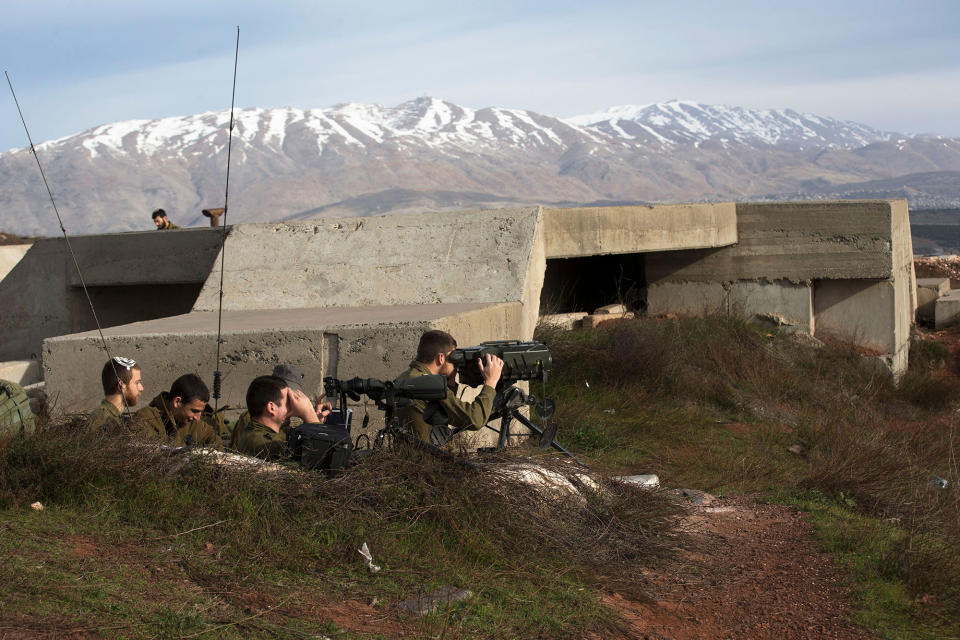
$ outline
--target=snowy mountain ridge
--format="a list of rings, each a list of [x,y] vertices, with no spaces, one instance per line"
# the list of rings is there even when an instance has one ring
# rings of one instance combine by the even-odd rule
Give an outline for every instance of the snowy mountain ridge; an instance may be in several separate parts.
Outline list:
[[[650,105],[627,105],[564,119],[520,109],[463,107],[437,98],[421,97],[392,107],[351,102],[324,109],[237,109],[232,139],[230,212],[233,223],[396,212],[538,204],[565,206],[599,203],[636,203],[831,197],[906,197],[915,205],[942,207],[960,203],[960,139],[887,133],[851,122],[788,110],[755,110],[674,100]],[[199,210],[223,205],[230,111],[216,111],[196,115],[116,122],[38,145],[38,153],[71,229],[78,233],[150,229],[149,211],[163,206],[178,225],[205,224]],[[0,230],[39,236],[58,229],[30,151],[22,149],[0,154]]]
[[[315,138],[319,154],[334,137],[346,144],[362,147],[386,144],[483,149],[503,145],[520,148],[555,146],[565,148],[573,137],[599,143],[663,148],[716,140],[722,143],[733,142],[750,146],[787,144],[836,148],[851,148],[891,139],[894,135],[859,124],[788,110],[755,110],[674,100],[650,105],[623,105],[600,112],[561,119],[524,110],[489,107],[477,110],[424,96],[392,107],[359,103],[340,104],[326,109],[242,109],[235,112],[234,140],[280,151],[289,135],[305,134]],[[211,144],[216,151],[225,143],[230,114],[228,110],[188,116],[125,121],[103,125],[77,135],[43,143],[37,149],[54,150],[77,142],[95,158],[102,153],[131,153],[141,155],[188,152],[199,143]]]

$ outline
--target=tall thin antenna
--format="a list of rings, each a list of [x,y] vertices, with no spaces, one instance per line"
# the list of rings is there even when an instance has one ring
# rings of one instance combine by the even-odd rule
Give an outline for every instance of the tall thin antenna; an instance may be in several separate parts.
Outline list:
[[[122,380],[118,374],[117,365],[111,354],[106,341],[90,295],[83,276],[78,260],[71,243],[38,155],[10,78],[9,73],[5,70],[5,76],[27,136],[31,152],[35,159],[50,201],[55,213],[64,239],[75,266],[76,271],[89,306],[103,347],[113,368],[116,380]],[[128,413],[130,409],[126,402],[126,399],[121,392],[121,397],[125,408]]]
[[[219,408],[218,403],[221,396],[221,383],[222,373],[220,369],[221,355],[221,335],[222,325],[223,287],[225,260],[225,243],[227,232],[227,220],[229,205],[229,184],[232,148],[232,134],[234,127],[234,116],[235,96],[239,48],[239,26],[237,26],[235,57],[231,102],[230,119],[228,138],[228,149],[223,218],[221,236],[221,249],[220,256],[221,264],[219,290],[218,317],[216,367],[214,373],[214,385],[213,394],[215,411]]]

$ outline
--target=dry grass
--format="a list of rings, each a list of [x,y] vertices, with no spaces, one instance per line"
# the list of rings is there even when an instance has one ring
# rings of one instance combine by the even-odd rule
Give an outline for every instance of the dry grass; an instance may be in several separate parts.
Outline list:
[[[244,593],[263,589],[263,584],[322,584],[326,593],[365,602],[378,599],[390,617],[389,603],[452,584],[472,589],[478,595],[443,619],[421,621],[427,636],[443,625],[445,637],[539,637],[540,629],[551,629],[545,637],[577,637],[586,630],[608,631],[616,626],[586,587],[624,581],[641,567],[650,567],[681,542],[672,532],[681,508],[662,496],[600,478],[600,490],[579,494],[539,493],[504,469],[525,460],[514,453],[471,470],[416,449],[401,448],[372,454],[333,479],[302,471],[256,473],[220,466],[104,434],[84,433],[77,424],[51,425],[34,436],[0,442],[0,510],[7,514],[30,514],[29,504],[40,500],[50,511],[83,514],[117,546],[140,546],[145,557],[168,555],[163,551],[176,540],[179,564],[193,584],[235,607],[208,617],[189,617],[178,621],[197,631],[243,619]],[[384,571],[371,581],[355,550],[366,541]],[[576,482],[580,469],[557,459],[539,462]],[[86,621],[100,604],[88,602],[63,609]],[[39,595],[49,603],[60,597],[56,590]],[[0,597],[16,600],[18,594],[0,589]],[[160,616],[134,610],[130,617]],[[162,628],[159,618],[145,630]]]
[[[879,570],[907,582],[915,594],[933,593],[960,612],[960,478],[957,461],[960,442],[957,363],[936,340],[915,340],[909,371],[896,386],[890,376],[847,344],[833,343],[817,348],[769,330],[759,330],[729,316],[707,318],[624,322],[585,332],[540,331],[538,335],[551,346],[557,371],[553,388],[560,401],[560,436],[588,452],[596,462],[631,470],[657,472],[666,482],[722,491],[764,490],[781,497],[799,489],[818,492],[859,513],[895,523],[903,535],[886,550]],[[787,445],[800,442],[806,450],[802,459],[786,453]],[[929,484],[935,476],[947,480],[946,490]]]

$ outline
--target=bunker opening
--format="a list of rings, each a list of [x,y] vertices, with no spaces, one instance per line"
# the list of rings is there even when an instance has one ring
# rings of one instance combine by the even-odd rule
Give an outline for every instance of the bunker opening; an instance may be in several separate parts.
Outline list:
[[[630,311],[643,312],[646,308],[646,295],[647,291],[645,253],[628,253],[627,254],[603,255],[569,258],[549,258],[546,262],[546,268],[540,302],[541,315],[578,312],[591,312],[600,307],[615,303],[625,304]]]

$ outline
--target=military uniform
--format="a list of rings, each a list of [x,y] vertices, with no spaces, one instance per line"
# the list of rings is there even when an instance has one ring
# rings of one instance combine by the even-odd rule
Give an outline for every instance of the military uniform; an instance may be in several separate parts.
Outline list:
[[[222,440],[219,435],[217,429],[208,422],[203,417],[199,420],[187,422],[178,426],[173,418],[168,392],[163,392],[151,401],[150,405],[138,411],[134,418],[135,432],[146,439],[168,439],[179,446],[186,444],[187,437],[191,435],[193,444],[208,446],[218,449],[222,449]]]
[[[109,432],[115,432],[121,429],[122,425],[121,418],[121,411],[111,402],[104,398],[98,407],[89,413],[84,428],[98,431]]]
[[[287,436],[289,429],[288,425],[281,426],[279,433],[274,431],[262,423],[252,419],[246,411],[238,420],[234,428],[232,438],[232,447],[241,453],[267,460],[277,460],[287,456]]]
[[[410,405],[399,409],[398,414],[403,425],[425,442],[431,443],[430,433],[434,426],[423,417],[428,404],[433,404],[445,414],[447,424],[452,427],[476,430],[483,428],[492,412],[496,390],[485,384],[476,398],[470,402],[465,402],[457,398],[455,391],[448,387],[445,399],[438,401],[412,400]],[[431,374],[427,364],[415,360],[410,363],[410,368],[396,379],[397,381]]]
[[[177,225],[176,225],[168,220],[165,226],[157,229],[161,231],[166,230],[177,230],[181,229],[181,227]]]

